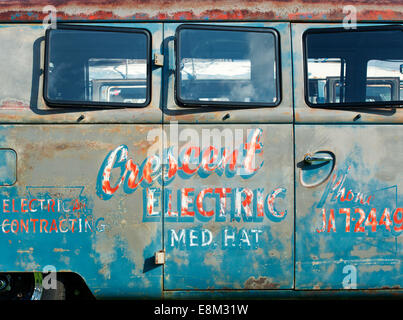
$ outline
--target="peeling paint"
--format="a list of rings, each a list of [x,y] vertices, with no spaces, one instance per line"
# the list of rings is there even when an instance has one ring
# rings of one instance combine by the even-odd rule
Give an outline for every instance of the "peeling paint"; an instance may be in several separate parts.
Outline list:
[[[270,278],[259,276],[258,278],[252,277],[249,278],[244,284],[244,288],[249,289],[276,289],[280,288],[280,284],[274,283],[272,278]]]
[[[360,20],[402,20],[402,7],[400,1],[396,0],[383,1],[380,3],[374,0],[342,1],[329,0],[325,2],[295,0],[291,1],[287,0],[253,0],[240,0],[235,4],[229,0],[204,1],[195,7],[193,2],[188,0],[176,1],[171,0],[162,2],[138,0],[134,1],[122,0],[111,2],[106,0],[100,1],[86,0],[85,4],[70,0],[65,0],[52,4],[57,8],[58,18],[65,21],[70,20],[82,20],[86,21],[103,20],[155,20],[159,21],[168,20],[200,20],[204,21],[225,20],[289,20],[296,21],[319,20],[340,20],[344,19],[343,6],[348,5],[355,5],[357,9],[357,15]],[[36,21],[41,20],[47,15],[41,10],[47,3],[42,0],[29,1],[8,1],[2,0],[0,4],[0,20],[7,21]]]

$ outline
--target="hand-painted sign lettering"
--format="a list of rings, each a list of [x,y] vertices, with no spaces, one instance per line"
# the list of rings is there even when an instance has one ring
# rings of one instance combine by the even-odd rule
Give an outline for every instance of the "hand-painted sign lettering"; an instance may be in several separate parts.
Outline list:
[[[282,221],[287,216],[287,210],[282,209],[281,199],[286,197],[287,192],[285,188],[279,187],[269,190],[262,188],[251,188],[239,186],[227,185],[200,187],[192,186],[175,189],[169,186],[175,178],[181,179],[185,182],[196,175],[203,180],[213,174],[231,179],[237,176],[245,180],[252,178],[263,167],[263,161],[257,160],[263,152],[262,129],[255,129],[250,132],[246,142],[234,149],[224,148],[219,149],[212,145],[202,148],[192,145],[185,145],[175,157],[171,147],[163,150],[160,155],[150,155],[139,165],[129,158],[129,148],[125,145],[121,145],[108,153],[99,170],[97,179],[96,192],[99,198],[109,201],[120,189],[123,194],[129,195],[137,191],[141,186],[143,199],[143,222],[182,222],[192,223],[223,222],[245,222],[258,223],[266,219],[276,222]],[[205,229],[191,228],[189,229],[168,229],[168,246],[187,248],[215,247],[212,231]],[[262,230],[258,229],[246,229],[236,230],[226,227],[222,227],[220,235],[222,248],[238,247],[257,248]]]
[[[324,233],[336,232],[341,228],[336,225],[342,226],[341,231],[348,233],[363,233],[367,231],[374,232],[381,230],[394,233],[403,231],[403,208],[399,207],[386,207],[382,198],[376,203],[378,197],[375,194],[395,187],[384,188],[367,193],[354,190],[345,186],[351,166],[339,175],[335,174],[328,184],[317,207],[321,213],[321,226],[315,229],[317,233]],[[329,200],[334,204],[331,208],[324,208],[324,204]],[[342,225],[341,220],[345,222]]]

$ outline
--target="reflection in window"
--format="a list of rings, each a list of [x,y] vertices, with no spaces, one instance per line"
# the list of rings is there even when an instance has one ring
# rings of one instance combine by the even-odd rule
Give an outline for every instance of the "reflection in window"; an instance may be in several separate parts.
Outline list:
[[[272,32],[267,30],[257,32],[251,28],[242,30],[222,27],[215,29],[186,26],[181,28],[178,34],[179,41],[178,52],[179,67],[178,82],[178,100],[184,104],[222,104],[256,104],[275,105],[279,100],[277,77],[276,38]]]
[[[89,59],[89,95],[93,101],[119,102],[126,103],[144,103],[146,100],[146,90],[147,62],[145,59]]]
[[[251,60],[219,59],[207,59],[187,58],[182,59],[181,72],[181,76],[182,80],[251,80]]]
[[[401,31],[392,29],[386,30],[379,29],[365,30],[359,28],[354,31],[327,29],[320,31],[307,31],[305,45],[307,57],[307,78],[308,82],[307,91],[308,102],[312,104],[336,104],[381,103],[385,105],[389,102],[398,102],[402,100],[400,92],[403,91],[403,36]]]
[[[395,101],[400,100],[400,92],[403,88],[403,74],[401,73],[400,66],[403,66],[403,59],[401,60],[369,60],[367,64],[367,82],[366,101],[372,102],[375,101]]]
[[[78,30],[73,30],[61,28],[50,31],[48,38],[48,63],[46,97],[51,103],[56,104],[111,105],[144,105],[149,97],[149,81],[147,73],[149,52],[148,48],[149,42],[148,35],[144,32],[122,32]]]
[[[340,85],[340,78],[345,72],[345,60],[338,58],[318,58],[314,59],[308,59],[309,95],[309,101],[313,103],[319,103],[340,102],[340,93],[343,98],[344,91],[344,86]]]

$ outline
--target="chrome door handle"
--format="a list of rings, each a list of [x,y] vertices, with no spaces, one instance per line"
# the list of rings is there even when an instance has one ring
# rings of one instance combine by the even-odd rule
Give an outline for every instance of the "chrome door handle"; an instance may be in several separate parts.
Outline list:
[[[310,164],[311,164],[314,162],[328,162],[333,160],[333,157],[330,155],[318,155],[320,156],[314,155],[314,156],[310,154],[306,154],[304,157],[304,161]]]

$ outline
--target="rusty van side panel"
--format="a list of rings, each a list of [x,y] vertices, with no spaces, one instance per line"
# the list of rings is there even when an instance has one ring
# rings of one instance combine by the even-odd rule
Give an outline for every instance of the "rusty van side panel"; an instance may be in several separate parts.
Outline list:
[[[302,165],[297,169],[296,202],[296,289],[347,289],[352,279],[355,289],[401,289],[403,285],[402,268],[403,239],[402,235],[403,227],[402,178],[399,168],[402,155],[402,126],[372,125],[302,125],[296,125],[296,158],[301,165],[305,154],[328,149],[335,155],[335,167],[329,178],[320,184],[309,187],[305,185],[307,181],[323,179],[319,169],[313,169]]]
[[[162,292],[162,267],[154,264],[154,253],[162,248],[162,223],[144,223],[143,218],[143,190],[129,189],[127,181],[122,181],[123,171],[119,170],[119,165],[124,167],[127,161],[142,163],[150,146],[161,143],[157,138],[146,140],[149,133],[162,131],[160,125],[91,125],[1,125],[0,130],[0,149],[13,149],[18,158],[7,163],[9,167],[17,166],[17,179],[13,185],[0,187],[1,218],[0,239],[2,249],[2,258],[0,262],[0,272],[21,271],[42,271],[45,266],[52,265],[60,272],[69,271],[79,273],[96,297],[114,297],[123,295],[129,297],[160,297]],[[114,154],[117,158],[116,162],[110,161]],[[111,187],[117,192],[111,197]]]
[[[154,253],[162,249],[162,223],[143,225],[143,192],[139,191],[133,194],[122,186],[117,197],[107,200],[103,192],[103,172],[109,168],[107,159],[111,152],[122,145],[127,146],[127,156],[135,163],[144,163],[149,146],[163,142],[154,139],[147,140],[148,132],[161,132],[160,88],[162,68],[153,67],[152,75],[153,87],[151,103],[147,107],[108,110],[102,109],[65,108],[51,109],[44,102],[42,92],[45,29],[39,24],[1,24],[0,29],[0,39],[8,45],[2,47],[0,103],[0,155],[2,162],[0,173],[1,213],[1,241],[5,251],[0,266],[1,272],[23,272],[42,271],[45,266],[51,265],[61,272],[74,272],[81,276],[96,297],[162,297],[162,267],[154,264]],[[152,35],[152,53],[162,53],[162,23],[149,24],[125,24],[126,27],[147,28]],[[119,167],[109,174],[111,188],[118,182]]]
[[[42,96],[43,37],[44,31],[41,24],[6,24],[0,27],[0,37],[10,45],[2,52],[10,60],[1,64],[5,84],[0,90],[1,106],[0,147],[8,174],[1,177],[4,183],[1,189],[1,240],[7,248],[6,259],[0,263],[0,271],[41,271],[45,265],[53,265],[59,272],[70,271],[80,274],[96,297],[161,297],[167,291],[233,288],[248,295],[274,289],[292,289],[294,285],[293,213],[294,209],[292,103],[291,95],[284,95],[280,106],[264,110],[265,117],[253,117],[260,124],[253,124],[247,110],[227,111],[233,115],[229,125],[218,127],[214,123],[222,121],[223,111],[212,113],[201,109],[186,118],[176,114],[165,114],[165,94],[172,95],[173,87],[164,88],[163,67],[153,66],[151,104],[145,108],[91,110],[67,108],[52,109],[45,105]],[[171,185],[161,175],[166,169],[155,167],[153,161],[159,161],[150,151],[168,147],[163,133],[179,122],[179,133],[192,131],[200,136],[209,128],[234,133],[240,131],[244,134],[238,144],[239,160],[236,164],[225,163],[224,171],[188,175],[182,161]],[[285,50],[281,57],[281,70],[287,74],[281,81],[283,92],[291,91],[290,25],[286,23],[268,23],[261,26],[278,29]],[[163,53],[169,36],[161,23],[108,24],[109,26],[146,27],[152,34],[153,53]],[[202,228],[210,231],[217,241],[217,248],[193,248],[195,232]],[[233,254],[250,259],[251,267],[244,259],[242,269],[230,268]],[[172,210],[179,214],[178,221],[169,220],[169,192],[179,197],[172,201]],[[164,267],[155,263],[154,253],[166,249],[166,263]],[[186,244],[169,242],[173,232],[181,238],[180,229],[187,233]],[[245,161],[250,165],[255,155],[259,158],[257,170],[250,172],[249,165],[239,168]],[[209,220],[211,210],[215,211],[215,216],[225,221]],[[215,190],[216,203],[212,208],[211,188]],[[225,196],[228,208],[222,211],[222,200]],[[209,146],[220,151],[220,145],[214,142]],[[188,266],[197,262],[195,274]],[[215,272],[217,277],[209,278],[209,271]],[[194,204],[193,211],[188,204],[184,198]],[[199,280],[193,276],[199,273],[204,275]],[[198,197],[200,193],[204,194],[205,202]]]
[[[340,109],[310,108],[304,100],[303,46],[302,35],[308,28],[329,28],[342,25],[338,24],[292,24],[294,72],[295,144],[296,212],[295,278],[297,290],[383,289],[401,290],[403,283],[402,270],[402,224],[403,220],[401,163],[403,134],[402,117],[403,113],[401,108],[380,108]],[[331,163],[311,165],[304,161],[306,155],[315,153],[332,155]]]
[[[190,290],[216,290],[223,289],[254,290],[292,289],[294,285],[294,240],[293,165],[292,126],[288,124],[233,125],[221,126],[208,124],[198,125],[178,125],[173,124],[164,127],[169,137],[166,148],[176,147],[175,132],[194,132],[203,140],[208,133],[213,135],[214,143],[207,144],[205,148],[179,140],[179,149],[186,153],[192,148],[200,153],[201,163],[188,165],[184,159],[182,167],[173,178],[164,184],[164,245],[167,255],[167,259],[164,269],[164,289],[169,291]],[[209,154],[211,147],[219,155],[220,145],[229,151],[228,139],[223,140],[224,136],[235,141],[233,147],[238,152],[234,159],[226,162],[218,161],[208,165],[215,158]],[[245,296],[257,294],[244,291]]]
[[[163,65],[152,65],[152,101],[146,108],[95,110],[66,108],[57,110],[47,107],[42,96],[44,45],[43,19],[50,18],[46,0],[10,1],[0,0],[0,42],[5,44],[0,51],[0,243],[4,249],[0,264],[0,272],[23,272],[42,271],[46,265],[53,265],[59,271],[75,272],[81,276],[96,297],[168,298],[173,297],[279,297],[320,295],[325,289],[342,297],[353,295],[345,286],[346,271],[356,270],[358,294],[374,294],[375,289],[386,289],[381,294],[402,294],[402,175],[398,170],[402,156],[403,109],[363,111],[311,109],[304,102],[302,34],[308,27],[325,27],[339,24],[345,17],[344,6],[355,5],[358,20],[382,23],[403,20],[403,2],[396,0],[319,1],[287,0],[259,1],[202,1],[194,9],[194,1],[88,0],[81,3],[71,0],[59,1],[54,5],[59,22],[148,29],[152,35],[152,54],[164,54]],[[188,22],[274,28],[279,34],[281,53],[281,104],[272,108],[209,110],[195,108],[186,110],[176,105],[174,97],[174,34],[178,25]],[[172,134],[175,127],[186,137],[191,133],[201,137],[204,131],[243,133],[238,147],[239,163],[230,162],[227,157],[218,167],[213,162],[214,152],[224,152],[218,142],[212,142],[205,150],[191,140],[174,141]],[[323,151],[335,156],[334,163],[324,180],[316,184],[319,173],[303,164],[305,153]],[[167,149],[181,145],[184,157],[167,160]],[[160,251],[165,253],[165,266],[156,264],[154,254]],[[194,168],[189,161],[192,155],[200,162]],[[258,168],[249,166],[253,159],[258,164]]]

